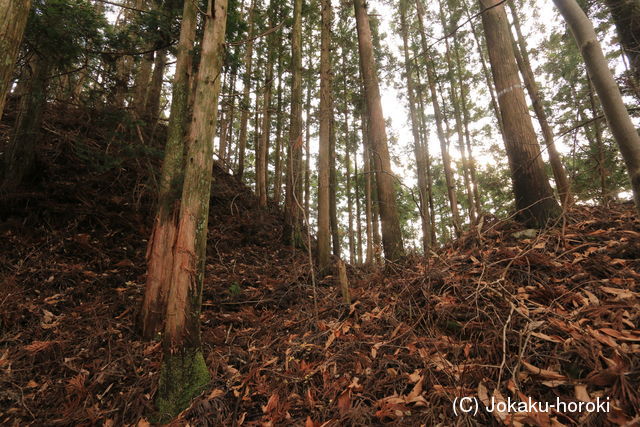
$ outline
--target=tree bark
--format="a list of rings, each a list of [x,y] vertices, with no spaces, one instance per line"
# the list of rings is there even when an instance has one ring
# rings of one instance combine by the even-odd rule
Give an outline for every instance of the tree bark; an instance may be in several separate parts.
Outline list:
[[[513,20],[513,24],[517,35],[517,40],[513,40],[513,48],[517,63],[521,73],[535,113],[541,128],[544,141],[547,147],[549,158],[561,203],[565,206],[571,205],[573,198],[571,192],[570,184],[560,157],[554,142],[554,135],[548,121],[541,94],[534,76],[529,57],[526,42],[523,36],[517,10],[514,2],[508,2]],[[510,29],[510,37],[514,36]]]
[[[428,206],[428,196],[426,178],[424,147],[422,146],[420,138],[420,129],[416,110],[417,104],[415,97],[415,89],[408,43],[408,28],[406,20],[407,4],[407,0],[402,0],[400,4],[401,32],[402,33],[405,75],[410,114],[413,142],[414,153],[416,160],[416,164],[419,194],[419,212],[421,220],[422,232],[422,244],[424,253],[428,255],[431,244],[431,225]]]
[[[360,115],[361,121],[361,129],[363,145],[363,162],[365,185],[364,191],[365,193],[365,212],[366,234],[366,262],[370,264],[374,262],[373,235],[372,224],[372,181],[373,177],[371,172],[370,161],[370,154],[368,144],[366,120],[364,112],[362,110]]]
[[[301,83],[302,55],[302,13],[303,0],[294,0],[291,67],[292,79],[291,102],[287,166],[285,202],[285,213],[284,238],[285,242],[296,247],[304,247],[304,241],[302,233],[303,197],[302,187],[303,183],[302,138],[302,87]]]
[[[504,139],[511,172],[518,219],[532,227],[542,227],[551,219],[560,215],[560,208],[553,194],[546,175],[539,147],[529,113],[520,79],[511,41],[506,13],[503,4],[499,4],[499,0],[479,0],[484,9],[491,7],[482,14],[483,27],[484,27],[493,75],[504,128]]]
[[[471,141],[471,135],[469,129],[470,118],[467,103],[467,94],[465,88],[466,87],[463,70],[462,63],[460,56],[460,48],[457,35],[454,35],[454,46],[457,78],[460,86],[460,104],[462,112],[462,116],[465,136],[465,140],[468,157],[468,164],[475,205],[477,214],[480,215],[482,211],[482,205],[478,185],[477,176]]]
[[[424,25],[424,10],[421,1],[417,0],[416,4],[421,43],[423,54],[427,55],[426,62],[427,79],[431,95],[431,99],[435,117],[437,132],[440,144],[443,166],[445,174],[445,180],[447,188],[447,193],[452,214],[452,222],[456,235],[460,236],[462,232],[454,177],[451,167],[451,161],[448,148],[448,144],[443,127],[444,120],[438,99],[436,87],[436,76],[433,63],[430,61],[431,54],[428,47]]]
[[[632,122],[622,98],[619,88],[615,81],[604,56],[592,24],[575,0],[554,0],[555,3],[575,38],[594,86],[602,105],[603,111],[612,134],[618,145],[626,166],[634,196],[637,211],[640,213],[640,136]]]
[[[7,94],[11,87],[11,83],[16,60],[24,33],[31,5],[31,0],[0,0],[0,52],[2,52],[2,57],[0,60],[0,120],[2,117]]]
[[[278,64],[277,68],[278,82],[277,91],[276,114],[276,134],[274,168],[273,199],[277,206],[280,204],[282,189],[282,135],[283,120],[282,79],[283,58],[282,49],[282,43],[279,43],[278,54]],[[282,41],[282,37],[280,33],[280,41]]]
[[[359,176],[357,149],[354,153],[354,183],[356,210],[356,222],[357,244],[356,248],[357,252],[357,263],[360,264],[363,262],[362,228],[361,219],[361,201],[360,197]]]
[[[475,224],[477,215],[473,192],[471,186],[471,180],[469,174],[469,166],[464,139],[464,136],[460,103],[460,99],[458,95],[458,90],[462,91],[463,87],[456,88],[456,84],[460,81],[455,78],[456,75],[453,58],[457,52],[452,54],[448,36],[445,40],[445,53],[450,86],[451,102],[454,110],[455,128],[458,140],[458,149],[461,157],[462,163],[463,180],[467,197],[469,218],[471,224]],[[439,11],[441,23],[447,34],[449,30],[446,26],[446,21],[441,0],[439,2]]]
[[[210,0],[206,16],[200,66],[192,120],[187,139],[188,149],[176,240],[163,343],[164,353],[161,369],[157,403],[160,416],[173,417],[189,405],[192,398],[198,395],[211,378],[202,353],[200,335],[200,314],[205,266],[213,155],[212,139],[215,133],[224,49],[227,11],[227,0]]]
[[[152,74],[149,88],[145,103],[145,116],[147,119],[149,125],[154,125],[160,117],[161,113],[161,99],[164,76],[167,60],[167,54],[166,49],[161,49],[156,52],[154,63],[154,68]]]
[[[465,13],[468,19],[471,20],[470,25],[472,34],[476,44],[478,53],[480,60],[482,71],[491,100],[491,104],[497,123],[499,132],[501,136],[504,134],[501,114],[500,112],[498,103],[496,97],[494,84],[485,59],[485,54],[481,40],[475,25],[475,21],[473,20],[469,11],[469,7],[466,2],[466,0],[463,0],[464,5],[463,5]]]
[[[197,11],[193,1],[185,0],[179,42],[177,49],[177,60],[173,82],[171,110],[163,163],[161,171],[157,210],[151,235],[147,249],[147,277],[144,297],[140,317],[141,334],[146,339],[152,339],[160,332],[164,320],[168,293],[170,285],[178,218],[180,198],[184,176],[184,138],[188,120],[188,98],[190,75],[192,71],[191,57],[196,35]]]
[[[11,191],[19,187],[28,176],[34,172],[36,156],[36,141],[39,134],[46,102],[50,64],[49,59],[35,53],[30,63],[31,75],[27,84],[27,91],[20,101],[20,110],[13,133],[6,151],[4,169],[4,180],[2,184],[2,191]]]
[[[611,14],[616,27],[621,46],[629,60],[631,72],[633,73],[636,88],[640,85],[640,0],[605,0]]]
[[[318,266],[322,275],[329,273],[331,265],[330,254],[330,164],[331,160],[330,147],[331,118],[333,106],[331,72],[331,55],[330,51],[331,41],[331,27],[332,17],[331,0],[321,0],[321,46],[320,79],[319,144],[318,167],[318,228],[317,232],[318,248]]]
[[[252,0],[248,12],[248,28],[247,37],[249,40],[246,45],[245,55],[244,60],[245,68],[243,76],[243,94],[242,101],[240,105],[241,112],[240,129],[238,144],[238,162],[236,175],[241,181],[244,174],[246,145],[247,141],[247,131],[250,106],[250,95],[253,60],[253,43],[252,39],[254,31],[254,20],[255,0]]]
[[[379,202],[380,214],[382,221],[382,240],[386,260],[396,260],[404,256],[404,250],[399,218],[396,203],[396,194],[394,186],[394,181],[388,149],[384,117],[382,108],[372,41],[372,36],[364,0],[354,0],[359,51],[367,104],[369,135],[370,142],[374,155],[374,163]]]

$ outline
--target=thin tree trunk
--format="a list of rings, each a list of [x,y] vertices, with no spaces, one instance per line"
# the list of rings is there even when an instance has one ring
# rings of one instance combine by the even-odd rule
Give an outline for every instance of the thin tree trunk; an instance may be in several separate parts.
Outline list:
[[[236,175],[241,181],[244,174],[246,145],[247,141],[248,122],[250,106],[250,94],[252,73],[253,57],[253,43],[252,39],[254,31],[254,22],[255,0],[251,0],[251,4],[248,12],[248,29],[247,36],[249,40],[246,45],[244,61],[245,67],[243,78],[243,97],[240,106],[241,112],[240,133],[238,143],[238,147],[237,170]]]
[[[420,68],[416,66],[416,81],[417,91],[419,127],[420,129],[420,140],[424,155],[425,161],[425,165],[426,181],[430,219],[431,241],[433,246],[437,241],[436,230],[437,226],[436,222],[435,207],[433,195],[433,181],[431,169],[431,161],[426,122],[427,118],[425,112],[425,95],[423,89],[423,85],[421,82]],[[418,52],[414,50],[414,57]]]
[[[637,211],[640,213],[640,136],[630,118],[619,89],[609,69],[591,22],[575,0],[553,0],[560,11],[572,32],[583,57],[591,79],[602,105],[603,111],[612,134],[618,145],[626,166],[634,196]]]
[[[152,51],[143,55],[139,64],[134,81],[134,90],[132,103],[133,109],[137,116],[142,119],[145,115],[145,109],[148,91],[152,72],[152,68],[154,61],[154,52]],[[147,48],[151,48],[151,46],[146,46]]]
[[[437,132],[440,144],[443,166],[445,174],[445,180],[447,188],[447,193],[452,214],[452,222],[456,235],[460,236],[462,231],[458,208],[457,195],[455,187],[455,182],[451,165],[451,161],[448,149],[447,139],[444,132],[443,127],[444,120],[438,99],[436,88],[436,77],[433,64],[428,57],[426,63],[427,79],[431,95],[432,104],[436,121]],[[418,16],[418,22],[420,33],[420,37],[423,54],[431,56],[428,47],[424,25],[424,11],[420,0],[416,1]]]
[[[497,122],[499,132],[500,132],[501,137],[504,133],[502,119],[495,92],[494,82],[492,81],[492,77],[486,62],[484,49],[479,35],[475,25],[475,21],[472,18],[466,0],[463,0],[463,7],[467,17],[470,21],[471,31],[476,44],[478,53],[480,60],[482,71],[490,96],[492,109]]]
[[[482,211],[482,207],[480,194],[479,192],[475,162],[473,155],[471,140],[471,135],[469,129],[470,118],[467,103],[467,98],[466,87],[463,70],[462,63],[460,56],[460,49],[457,34],[454,34],[454,46],[456,65],[457,78],[460,86],[460,104],[462,112],[466,146],[468,157],[468,163],[476,211],[479,216]]]
[[[370,154],[368,144],[366,120],[364,111],[361,111],[360,117],[361,119],[361,127],[363,146],[363,161],[365,184],[364,193],[365,191],[365,211],[366,233],[367,240],[366,245],[366,262],[371,265],[374,261],[372,213],[372,174],[370,166]],[[367,107],[363,106],[363,110]]]
[[[351,192],[352,185],[351,180],[351,160],[349,144],[350,135],[349,132],[348,114],[345,107],[344,115],[345,117],[345,138],[346,142],[345,147],[345,166],[344,164],[346,179],[346,188],[347,204],[348,222],[347,233],[350,261],[351,265],[356,262],[355,238],[353,224],[353,200]]]
[[[337,166],[338,160],[336,154],[336,140],[335,119],[332,108],[330,112],[331,119],[330,136],[330,184],[329,186],[330,226],[332,238],[332,252],[334,256],[341,258],[341,237],[339,229],[337,203]]]
[[[145,111],[146,116],[150,124],[154,124],[160,116],[160,108],[163,82],[167,59],[167,53],[166,49],[161,49],[156,52],[156,56],[154,62],[154,67],[146,100]]]
[[[408,29],[406,20],[407,4],[407,0],[402,0],[400,4],[401,24],[401,30],[403,42],[404,63],[410,114],[414,147],[414,153],[416,161],[419,195],[419,213],[421,218],[422,234],[422,244],[424,253],[428,254],[431,243],[431,224],[429,216],[428,201],[428,195],[426,177],[424,148],[421,143],[420,138],[420,129],[416,110],[417,104],[415,97],[415,91],[408,42]]]
[[[331,70],[331,53],[330,55],[332,12],[331,0],[321,0],[321,51],[320,74],[319,150],[318,161],[318,229],[317,233],[318,247],[318,264],[320,272],[324,275],[329,272],[331,264],[330,257],[330,189],[331,135],[331,118],[333,106]]]
[[[191,399],[199,394],[211,378],[201,349],[200,330],[200,315],[205,265],[211,182],[211,171],[213,164],[213,148],[211,143],[215,132],[224,48],[227,10],[227,0],[210,0],[205,22],[200,66],[192,120],[187,141],[188,150],[178,224],[171,281],[163,340],[164,347],[157,401],[160,416],[170,418],[175,416],[190,404]]]
[[[0,0],[0,51],[3,57],[0,61],[0,120],[2,117],[7,94],[10,89],[15,63],[24,33],[31,4],[31,0]]]
[[[362,229],[361,218],[361,205],[359,183],[359,173],[357,155],[357,149],[354,153],[354,188],[355,192],[356,214],[357,245],[357,263],[362,265],[363,261]]]
[[[498,96],[504,129],[504,137],[512,178],[518,219],[534,227],[542,227],[551,219],[560,215],[560,208],[554,196],[544,169],[539,147],[529,113],[520,79],[509,32],[509,26],[504,5],[497,0],[479,0],[483,8],[491,8],[482,13],[482,19],[488,46],[491,66]]]
[[[302,13],[303,0],[294,0],[291,67],[292,79],[291,100],[288,153],[287,160],[286,190],[285,197],[285,215],[284,238],[285,242],[293,246],[304,247],[304,241],[302,233],[303,199],[302,187],[303,183],[302,138],[302,87],[301,83],[302,77]]]
[[[276,128],[276,140],[275,149],[274,172],[273,199],[277,206],[278,204],[279,206],[282,192],[282,139],[283,115],[283,111],[282,93],[283,89],[282,84],[282,63],[283,59],[282,48],[282,43],[279,43],[278,54],[278,63],[277,72],[278,78],[277,95]],[[280,41],[282,41],[282,36],[280,33]]]
[[[306,90],[305,115],[305,145],[304,168],[304,212],[308,219],[309,216],[310,208],[311,182],[311,172],[310,168],[311,156],[310,148],[311,132],[311,88],[314,80],[313,76],[311,44],[309,46],[307,69],[308,72]],[[308,25],[308,39],[311,39],[311,25]]]
[[[236,90],[237,70],[238,69],[234,69],[232,76],[233,75],[231,87],[230,108],[228,122],[228,134],[226,138],[226,151],[221,151],[221,153],[224,157],[225,163],[228,169],[232,169],[231,159],[234,139],[234,128],[236,108],[236,98],[237,94]]]
[[[396,202],[396,193],[388,148],[384,117],[382,108],[372,41],[372,36],[364,0],[354,0],[360,59],[365,89],[365,95],[369,117],[368,123],[370,143],[374,154],[374,165],[376,173],[376,182],[378,193],[380,213],[382,221],[382,240],[386,259],[394,261],[402,257],[404,253],[400,223]]]
[[[523,36],[517,11],[514,2],[508,2],[513,20],[513,24],[517,35],[517,41],[513,39],[513,48],[517,63],[521,73],[535,113],[541,128],[544,140],[547,147],[550,162],[557,187],[560,200],[564,207],[571,204],[573,198],[571,192],[570,184],[560,157],[555,145],[553,132],[548,122],[547,115],[543,104],[542,97],[535,79],[529,58],[526,42]],[[513,37],[511,30],[509,34]]]
[[[616,27],[619,38],[620,44],[629,60],[631,70],[635,80],[636,89],[640,82],[640,0],[605,0],[611,14]]]
[[[268,185],[268,162],[269,144],[271,132],[271,102],[274,73],[275,33],[269,35],[267,47],[268,52],[267,57],[267,70],[265,80],[265,85],[263,99],[263,105],[262,136],[260,144],[257,162],[260,166],[260,172],[257,178],[257,183],[259,199],[259,205],[263,207],[267,207]],[[271,0],[269,8],[270,17],[269,22],[272,28],[275,24],[275,0]]]
[[[190,75],[192,71],[191,53],[196,35],[197,11],[193,1],[185,0],[180,35],[177,51],[177,60],[173,83],[171,111],[167,133],[168,133],[160,179],[157,211],[147,249],[147,276],[145,292],[139,321],[142,335],[145,339],[152,339],[160,332],[164,319],[171,278],[174,255],[173,251],[177,234],[177,223],[180,198],[184,176],[184,138],[188,122],[188,99]]]
[[[586,78],[588,87],[589,101],[593,122],[593,138],[595,141],[597,156],[596,160],[600,181],[601,199],[601,203],[606,206],[609,202],[611,198],[609,193],[607,190],[607,182],[608,172],[605,166],[605,152],[602,131],[602,127],[599,120],[596,119],[599,115],[597,103],[594,93],[593,85],[587,72]]]
[[[27,93],[20,99],[20,110],[13,134],[7,148],[4,167],[4,180],[2,184],[2,191],[10,191],[16,189],[35,170],[36,150],[36,141],[40,132],[46,101],[50,64],[48,59],[35,53],[30,65],[31,69],[31,75],[27,85]]]
[[[453,61],[454,54],[451,53],[451,48],[448,36],[445,40],[446,58],[450,87],[451,103],[454,109],[455,129],[458,140],[458,148],[462,162],[462,173],[468,204],[469,219],[471,224],[475,223],[477,214],[475,207],[474,197],[471,186],[471,180],[469,174],[469,164],[465,147],[464,136],[460,103],[456,86],[455,69]],[[446,26],[446,21],[441,0],[439,2],[439,11],[441,23],[446,33],[450,32]],[[458,90],[463,91],[462,86]]]

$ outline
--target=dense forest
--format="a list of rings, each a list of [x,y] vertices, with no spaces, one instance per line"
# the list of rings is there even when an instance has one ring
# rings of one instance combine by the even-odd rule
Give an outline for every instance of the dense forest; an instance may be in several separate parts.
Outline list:
[[[640,0],[371,0],[0,0],[0,425],[303,425],[307,427],[383,425],[639,425],[640,411]]]

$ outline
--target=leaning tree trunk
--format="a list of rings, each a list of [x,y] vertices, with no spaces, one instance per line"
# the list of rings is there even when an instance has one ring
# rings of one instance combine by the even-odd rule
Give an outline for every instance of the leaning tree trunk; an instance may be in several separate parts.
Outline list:
[[[292,78],[291,101],[289,135],[289,143],[287,149],[286,192],[285,193],[285,221],[283,234],[284,242],[297,247],[303,247],[304,243],[302,232],[303,200],[303,172],[302,149],[303,142],[302,133],[302,14],[303,0],[294,0],[294,7],[293,16],[291,69]]]
[[[353,0],[355,12],[360,60],[365,89],[365,95],[369,117],[368,123],[370,144],[374,154],[374,165],[376,176],[380,214],[382,222],[382,241],[386,259],[394,261],[402,257],[404,253],[400,223],[396,202],[396,194],[388,149],[386,132],[372,42],[372,36],[367,12],[365,6],[364,0]]]
[[[223,60],[227,10],[227,0],[210,0],[206,16],[200,65],[192,119],[187,139],[188,148],[176,241],[174,246],[173,263],[163,340],[164,350],[157,401],[160,417],[172,418],[189,405],[192,398],[198,395],[211,378],[202,353],[200,337],[200,315],[205,264],[213,157],[212,142],[216,127],[221,68]]]
[[[630,63],[630,67],[634,77],[636,88],[640,83],[640,0],[605,0],[613,18],[618,34],[621,45]]]
[[[31,0],[0,0],[0,51],[3,57],[0,60],[0,118],[1,120],[7,94],[9,90],[15,65],[16,58],[20,47],[29,14],[31,4]]]
[[[188,98],[190,75],[192,71],[191,54],[196,34],[197,12],[194,2],[187,0],[184,4],[179,44],[177,50],[177,59],[173,85],[171,110],[163,163],[161,172],[157,211],[147,250],[147,276],[145,293],[140,318],[141,335],[146,339],[151,339],[161,331],[164,317],[173,261],[173,248],[175,243],[179,203],[184,175],[184,136],[188,121]]]
[[[329,272],[331,264],[330,253],[330,164],[331,160],[330,153],[331,112],[333,108],[331,72],[331,58],[330,53],[332,12],[331,0],[321,0],[322,13],[321,20],[321,58],[320,67],[319,144],[318,171],[318,228],[317,232],[318,250],[318,266],[322,275]]]
[[[2,184],[2,190],[7,191],[13,190],[21,184],[34,171],[36,158],[35,143],[40,130],[46,101],[46,91],[48,83],[49,60],[35,52],[31,62],[31,75],[27,85],[27,90],[25,95],[21,97],[19,114],[12,137],[8,145],[4,165],[4,180]]]
[[[518,219],[532,227],[543,227],[549,219],[557,217],[560,213],[560,208],[554,196],[544,169],[539,146],[529,113],[520,79],[509,32],[509,26],[504,5],[498,0],[480,0],[480,4],[486,11],[481,14],[489,52],[491,66],[504,128],[504,139],[511,172]]]
[[[572,204],[572,197],[570,184],[568,179],[559,154],[555,145],[553,132],[548,122],[547,115],[543,104],[542,97],[535,79],[529,58],[526,42],[523,36],[518,15],[514,2],[509,2],[515,30],[516,30],[517,40],[513,40],[513,48],[518,66],[522,74],[525,85],[530,97],[534,111],[540,125],[545,143],[547,147],[549,158],[561,203],[565,206]],[[511,37],[513,35],[510,30]]]
[[[572,32],[584,59],[587,69],[602,105],[603,110],[610,129],[619,147],[629,175],[637,211],[640,213],[640,136],[631,120],[622,98],[619,88],[609,68],[592,24],[575,0],[553,0],[560,11]]]

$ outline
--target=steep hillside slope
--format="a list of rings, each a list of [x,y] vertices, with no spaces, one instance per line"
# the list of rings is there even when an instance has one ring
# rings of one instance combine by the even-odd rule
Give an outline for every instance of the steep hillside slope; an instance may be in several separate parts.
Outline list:
[[[574,208],[555,227],[539,231],[524,230],[515,222],[490,218],[429,258],[414,258],[382,268],[349,268],[353,303],[343,307],[333,276],[314,284],[306,253],[281,245],[282,218],[276,208],[259,209],[252,191],[215,166],[207,266],[202,319],[206,359],[214,378],[210,388],[176,421],[176,425],[296,425],[317,426],[497,424],[516,425],[634,425],[640,408],[640,225],[630,204],[611,208]],[[136,124],[109,126],[114,118],[102,113],[77,112],[63,117],[49,115],[40,143],[40,170],[29,187],[3,198],[0,210],[0,425],[144,425],[152,409],[161,353],[159,343],[139,341],[134,328],[136,311],[143,291],[146,245],[153,203],[153,169],[159,164],[159,145],[144,143]],[[487,413],[457,417],[452,404],[457,396],[499,401],[509,398],[544,402],[610,399],[609,412]]]

